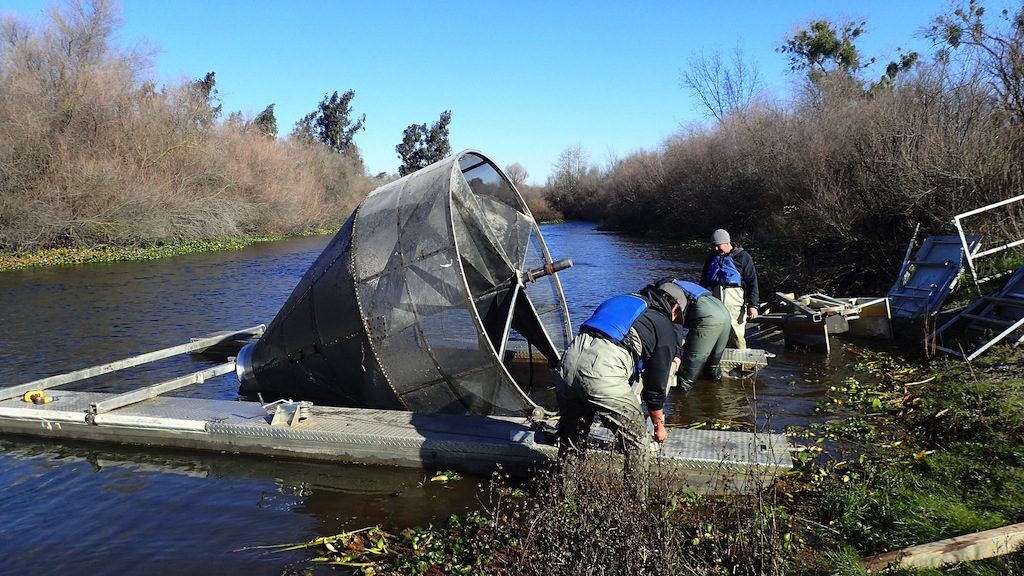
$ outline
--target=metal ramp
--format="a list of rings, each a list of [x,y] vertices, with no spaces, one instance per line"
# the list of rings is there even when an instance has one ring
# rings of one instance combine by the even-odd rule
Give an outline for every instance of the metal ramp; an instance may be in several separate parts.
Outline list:
[[[1016,270],[1000,291],[994,295],[984,296],[974,302],[936,330],[930,337],[930,341],[937,342],[942,334],[961,330],[965,336],[969,334],[980,334],[983,339],[979,346],[977,338],[969,338],[977,348],[970,351],[961,347],[957,349],[948,346],[934,345],[935,349],[968,360],[972,360],[997,343],[1009,337],[1013,337],[1013,347],[1018,346],[1024,339],[1024,265]]]
[[[893,318],[910,319],[933,315],[938,312],[949,293],[955,288],[961,273],[972,255],[979,249],[981,236],[964,237],[963,242],[959,236],[928,236],[921,244],[911,260],[910,254],[914,241],[912,240],[896,280],[888,294],[891,312]],[[968,247],[965,255],[964,245]]]

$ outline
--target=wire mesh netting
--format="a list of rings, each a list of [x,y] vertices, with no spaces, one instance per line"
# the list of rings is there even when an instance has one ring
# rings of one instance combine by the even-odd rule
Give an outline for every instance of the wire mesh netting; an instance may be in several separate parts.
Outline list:
[[[528,271],[553,264],[539,229],[519,193],[493,162],[477,152],[465,151],[372,191],[305,276],[262,338],[238,359],[243,391],[270,392],[329,403],[431,413],[522,414],[536,407],[505,366],[510,339],[528,343],[555,364],[573,333],[557,273],[534,279]]]

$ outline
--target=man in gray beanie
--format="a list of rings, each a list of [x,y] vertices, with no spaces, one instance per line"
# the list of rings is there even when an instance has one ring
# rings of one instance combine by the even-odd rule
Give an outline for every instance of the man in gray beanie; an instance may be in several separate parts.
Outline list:
[[[730,313],[731,329],[728,346],[735,348],[746,348],[745,335],[746,320],[756,318],[759,293],[756,270],[749,254],[741,248],[733,246],[729,233],[723,229],[716,229],[711,238],[712,250],[705,262],[701,278],[701,285],[710,290],[726,307]]]

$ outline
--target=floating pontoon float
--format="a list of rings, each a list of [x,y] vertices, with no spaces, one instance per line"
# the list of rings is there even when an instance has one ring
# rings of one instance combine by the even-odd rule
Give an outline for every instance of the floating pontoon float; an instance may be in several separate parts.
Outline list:
[[[800,348],[829,353],[831,349],[830,336],[840,334],[848,334],[861,337],[892,338],[891,319],[888,299],[875,297],[835,297],[818,293],[797,296],[793,294],[777,293],[773,297],[772,308],[750,321],[752,325],[746,336],[753,341],[767,341],[784,340],[787,348]]]
[[[170,397],[165,394],[231,372],[236,365],[232,360],[177,378],[121,394],[63,390],[59,386],[184,353],[217,350],[219,356],[263,331],[263,326],[196,339],[192,342],[0,390],[0,434],[230,453],[312,461],[369,464],[489,473],[499,464],[510,474],[523,475],[557,457],[550,426],[542,412],[528,417],[433,414],[365,408],[318,406],[306,401],[277,400],[264,405],[259,402]],[[793,466],[786,437],[780,434],[674,429],[659,450],[659,465],[674,478],[679,487],[710,493],[752,492]],[[594,436],[599,439],[611,436],[605,428],[595,427]]]

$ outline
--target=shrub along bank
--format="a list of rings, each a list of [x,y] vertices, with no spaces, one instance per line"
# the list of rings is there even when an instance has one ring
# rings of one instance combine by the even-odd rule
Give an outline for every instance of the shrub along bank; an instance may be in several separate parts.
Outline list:
[[[289,237],[333,234],[337,231],[333,227],[287,235],[280,234],[207,240],[185,241],[141,247],[126,247],[106,246],[82,248],[51,248],[27,252],[0,252],[0,272],[42,266],[67,265],[122,261],[144,261],[195,253],[238,249],[255,243],[281,240]]]
[[[733,96],[738,81],[756,85],[748,67],[723,68],[720,61],[697,61],[684,78],[694,79],[695,100],[708,102],[715,117],[710,124],[683,129],[653,149],[633,153],[602,168],[591,165],[579,145],[565,149],[547,185],[547,200],[566,217],[600,221],[611,228],[672,238],[687,234],[705,241],[713,230],[722,227],[776,257],[781,265],[771,276],[800,278],[816,289],[834,293],[873,293],[887,285],[918,222],[924,234],[951,234],[950,217],[1024,192],[1024,4],[1017,3],[1002,13],[974,1],[954,12],[938,15],[930,34],[936,53],[905,55],[883,70],[866,64],[874,59],[860,53],[855,43],[860,34],[870,34],[870,24],[817,22],[788,40],[780,50],[789,55],[796,78],[794,94],[776,98],[752,91],[722,103],[723,96]],[[990,241],[1021,236],[1022,211],[1019,204],[995,218],[971,222]]]
[[[208,242],[230,238],[290,234],[340,225],[376,182],[364,175],[364,166],[354,145],[343,153],[306,138],[276,139],[276,125],[266,113],[252,120],[237,112],[221,120],[215,75],[158,88],[147,76],[148,55],[115,46],[118,16],[108,1],[74,2],[51,13],[49,22],[36,26],[6,15],[0,17],[0,232],[0,250],[21,253],[51,248],[90,248],[101,245],[149,249],[149,254],[160,254],[173,245],[190,252]],[[62,252],[38,255],[36,261],[65,258]]]

